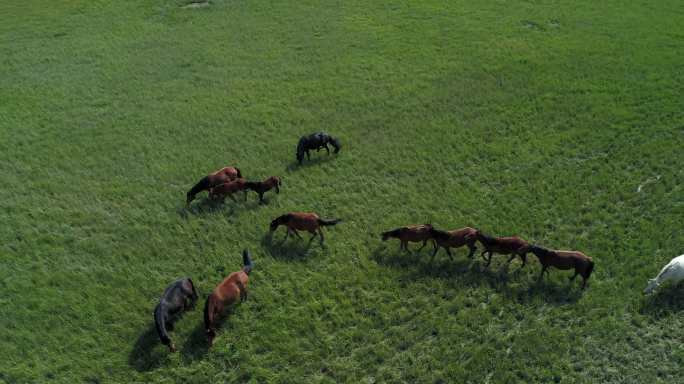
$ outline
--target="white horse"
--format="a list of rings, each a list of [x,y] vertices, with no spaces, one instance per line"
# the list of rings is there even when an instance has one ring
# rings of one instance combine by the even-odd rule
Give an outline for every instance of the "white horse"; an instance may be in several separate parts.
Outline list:
[[[672,281],[676,284],[680,281],[684,280],[684,255],[681,255],[671,260],[660,272],[654,279],[649,279],[648,284],[644,292],[646,294],[650,294],[663,283],[667,281]]]

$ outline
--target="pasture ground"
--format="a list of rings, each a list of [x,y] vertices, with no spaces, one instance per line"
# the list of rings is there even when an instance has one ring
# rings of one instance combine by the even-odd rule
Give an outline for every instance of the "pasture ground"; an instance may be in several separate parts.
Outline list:
[[[40,382],[343,382],[472,383],[549,382],[671,383],[683,380],[684,296],[681,286],[667,288],[647,300],[641,294],[647,279],[682,251],[684,203],[684,70],[684,2],[671,0],[655,2],[593,1],[244,1],[212,0],[210,6],[185,8],[182,1],[30,1],[0,3],[0,288],[0,381],[11,383]],[[381,243],[378,233],[404,224],[428,222],[447,229],[470,225],[496,235],[516,234],[549,247],[578,249],[595,258],[596,270],[585,293],[566,282],[570,272],[552,271],[551,278],[537,284],[539,265],[535,257],[521,272],[503,272],[501,256],[488,271],[459,250],[453,263],[441,252],[432,264],[426,253],[399,254],[397,243]],[[178,323],[173,336],[180,352],[170,355],[158,342],[152,326],[152,310],[165,286],[179,276],[192,276],[204,296],[229,272],[240,268],[240,250],[251,248],[256,263],[249,300],[235,309],[224,324],[213,350],[206,349],[201,324],[203,302]],[[282,175],[283,191],[261,208],[254,200],[215,208],[201,201],[187,212],[183,195],[200,176],[225,165],[238,165],[250,179]],[[294,241],[281,244],[265,237],[270,219],[289,210],[312,210],[345,222],[327,231],[326,248]],[[294,148],[299,135],[323,129],[342,138],[344,146],[338,157],[320,154],[300,168],[294,165]]]

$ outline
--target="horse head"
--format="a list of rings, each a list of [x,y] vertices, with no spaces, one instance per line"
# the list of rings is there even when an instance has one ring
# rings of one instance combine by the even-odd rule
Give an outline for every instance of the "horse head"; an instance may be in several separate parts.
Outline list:
[[[339,152],[341,148],[341,144],[339,140],[338,139],[331,136],[329,136],[329,141],[331,145],[335,148],[334,151],[334,153],[338,153]]]

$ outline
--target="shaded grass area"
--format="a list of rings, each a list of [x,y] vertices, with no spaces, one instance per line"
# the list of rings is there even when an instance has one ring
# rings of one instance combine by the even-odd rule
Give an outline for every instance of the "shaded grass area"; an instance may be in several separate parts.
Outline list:
[[[684,138],[682,50],[684,7],[673,0],[655,4],[527,2],[315,2],[211,1],[209,6],[186,9],[187,1],[26,2],[0,5],[0,108],[0,216],[0,288],[0,380],[11,382],[515,382],[674,382],[682,379],[682,287],[665,287],[654,297],[642,298],[641,289],[671,257],[682,253]],[[505,272],[501,256],[488,268],[459,249],[453,262],[442,252],[430,263],[428,252],[398,253],[398,244],[380,242],[379,233],[403,224],[426,222],[448,229],[469,225],[499,235],[517,235],[550,247],[578,249],[593,257],[597,265],[586,292],[567,282],[568,272],[552,271],[550,279],[539,281],[536,258],[520,271],[516,262]],[[248,301],[234,308],[222,326],[215,347],[207,350],[201,326],[201,305],[178,322],[172,335],[180,351],[172,356],[156,341],[151,312],[166,284],[181,276],[191,276],[204,297],[228,272],[239,269],[241,249],[251,248],[256,264]],[[200,198],[189,210],[184,208],[184,192],[203,175],[226,164],[240,167],[249,179],[283,176],[282,194],[268,194],[268,205],[258,206],[256,198],[216,206]],[[326,247],[266,234],[270,219],[289,210],[310,210],[345,221],[326,231]],[[315,154],[302,167],[296,166],[294,150],[299,135],[323,129],[343,139],[340,155]]]

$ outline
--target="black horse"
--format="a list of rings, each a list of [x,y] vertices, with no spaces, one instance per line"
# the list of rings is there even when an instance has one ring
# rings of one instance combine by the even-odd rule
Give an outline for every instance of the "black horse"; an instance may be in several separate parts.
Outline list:
[[[300,138],[297,148],[296,157],[299,164],[302,163],[305,154],[310,161],[310,155],[309,151],[314,149],[318,152],[321,148],[325,148],[329,155],[330,151],[328,145],[329,144],[334,147],[334,153],[338,153],[341,147],[339,140],[324,132],[317,132]]]
[[[164,292],[154,312],[155,325],[162,344],[167,345],[171,352],[175,352],[176,349],[167,332],[172,331],[174,322],[179,319],[183,312],[194,308],[195,304],[199,297],[197,290],[190,278],[184,278],[171,283]]]

